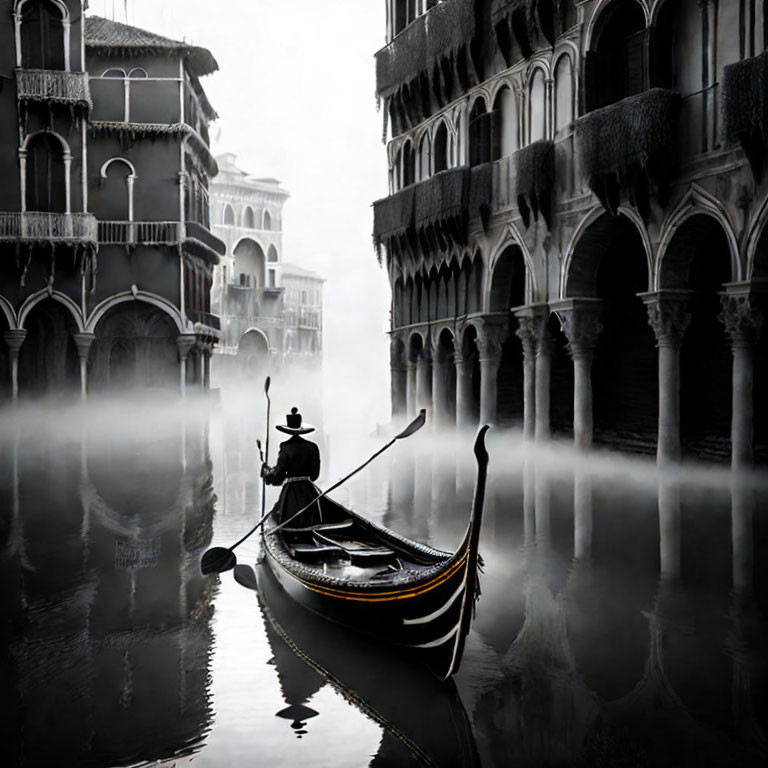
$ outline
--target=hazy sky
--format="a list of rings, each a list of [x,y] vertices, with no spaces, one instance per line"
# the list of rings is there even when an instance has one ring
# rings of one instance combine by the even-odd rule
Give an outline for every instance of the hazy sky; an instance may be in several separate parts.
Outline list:
[[[371,426],[388,418],[389,366],[388,328],[389,292],[385,271],[378,266],[372,246],[372,202],[387,193],[386,156],[381,140],[382,117],[375,104],[374,52],[385,43],[385,0],[334,0],[324,3],[308,0],[220,0],[211,3],[200,0],[127,0],[127,22],[178,39],[184,39],[211,49],[221,68],[202,82],[221,119],[210,129],[215,152],[231,151],[237,154],[240,167],[258,176],[278,178],[291,195],[284,214],[284,260],[318,271],[327,279],[325,295],[325,340],[326,400],[332,421],[338,405],[355,417],[361,412]],[[89,13],[126,21],[125,0],[91,0]]]

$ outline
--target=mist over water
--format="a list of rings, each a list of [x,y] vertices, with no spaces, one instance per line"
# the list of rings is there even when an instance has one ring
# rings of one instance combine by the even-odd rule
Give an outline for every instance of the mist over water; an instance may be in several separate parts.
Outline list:
[[[349,699],[341,680],[328,681],[275,632],[265,611],[230,575],[202,577],[198,561],[208,546],[233,544],[261,515],[258,439],[264,442],[266,403],[262,378],[181,402],[157,393],[73,403],[39,401],[3,411],[0,417],[3,606],[8,620],[2,643],[3,694],[13,713],[4,724],[5,764],[45,765],[63,756],[83,766],[148,764],[189,754],[202,766],[234,766],[257,757],[273,765],[364,766],[426,764],[394,737],[399,723],[383,723]],[[442,693],[470,734],[459,757],[431,752],[432,764],[502,766],[517,760],[533,765],[640,765],[763,764],[768,754],[765,732],[768,704],[765,543],[768,482],[761,471],[736,479],[727,468],[693,463],[659,470],[651,457],[630,457],[597,450],[585,457],[565,442],[529,446],[515,430],[492,429],[487,438],[490,464],[482,534],[482,594],[460,673]],[[429,423],[418,434],[395,445],[333,496],[399,532],[450,551],[458,544],[469,518],[475,472],[471,435],[436,434]],[[323,411],[324,387],[307,385],[308,378],[273,376],[269,459],[274,462],[282,436],[274,428],[296,404],[311,424],[323,453],[322,489],[361,464],[399,429],[346,407],[340,419]],[[392,676],[389,684],[415,705],[403,713],[429,743],[429,701],[420,702],[413,681]],[[260,554],[256,535],[237,550],[239,562],[255,564]],[[303,721],[278,715],[299,705],[311,712]],[[269,488],[267,510],[280,490]],[[366,649],[374,666],[380,651]]]

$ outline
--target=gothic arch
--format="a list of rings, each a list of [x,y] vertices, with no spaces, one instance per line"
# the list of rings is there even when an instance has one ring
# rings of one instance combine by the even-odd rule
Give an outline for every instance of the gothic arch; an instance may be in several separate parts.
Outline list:
[[[86,332],[93,333],[101,318],[112,308],[125,302],[138,301],[145,302],[154,306],[168,314],[175,324],[180,334],[184,332],[185,326],[180,313],[176,306],[159,295],[141,291],[126,291],[114,295],[100,303],[92,312],[84,329]]]
[[[606,8],[620,0],[598,0],[594,7],[591,15],[586,24],[586,30],[584,36],[584,50],[587,51],[591,50],[596,26]],[[634,3],[640,7],[645,17],[646,28],[650,23],[650,13],[648,8],[643,0],[633,0]]]
[[[594,280],[603,251],[596,251],[594,246],[603,245],[602,240],[622,217],[628,220],[640,236],[646,256],[648,272],[648,290],[652,288],[653,264],[653,249],[648,233],[643,224],[642,219],[634,210],[623,206],[619,207],[619,215],[614,217],[609,214],[600,206],[596,206],[584,218],[576,229],[567,249],[561,272],[559,298],[588,295],[578,293],[578,289],[586,289],[590,276],[576,275],[574,268],[574,261],[580,269],[584,266]],[[575,259],[581,250],[588,252],[583,259]],[[599,229],[591,231],[593,225],[597,225]]]
[[[516,246],[521,250],[526,268],[527,301],[534,301],[538,291],[537,281],[533,263],[527,247],[513,225],[509,224],[501,234],[492,248],[488,266],[487,275],[492,276],[498,261],[509,246]],[[490,284],[484,294],[484,307],[488,308],[490,299]]]
[[[663,223],[653,279],[653,290],[665,288],[682,287],[671,283],[682,283],[682,276],[674,273],[685,268],[685,254],[677,252],[673,245],[678,234],[686,228],[686,223],[693,217],[705,216],[715,222],[715,227],[722,231],[727,241],[729,250],[732,282],[742,280],[742,273],[737,238],[727,212],[721,204],[695,183],[684,197]],[[702,236],[706,237],[707,233],[703,231]]]
[[[24,328],[28,316],[35,306],[49,298],[62,304],[69,312],[72,316],[79,332],[84,331],[84,323],[82,318],[81,311],[77,304],[69,297],[62,293],[45,288],[31,295],[25,300],[20,309],[18,315],[18,328]]]

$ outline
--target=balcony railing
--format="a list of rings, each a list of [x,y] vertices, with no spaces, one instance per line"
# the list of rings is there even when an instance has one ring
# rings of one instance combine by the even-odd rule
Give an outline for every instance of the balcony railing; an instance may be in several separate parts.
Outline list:
[[[99,242],[103,244],[168,245],[176,244],[181,241],[181,223],[164,221],[144,222],[114,221],[100,221],[98,225]]]
[[[91,98],[87,73],[81,72],[69,72],[50,70],[30,70],[16,69],[16,77],[18,98],[23,100],[44,101],[68,104],[80,104],[92,109],[93,105]]]
[[[194,222],[160,221],[100,221],[98,225],[99,242],[105,245],[173,245],[182,243],[196,251],[201,251],[200,255],[204,258],[216,262],[219,255],[225,254],[225,245],[204,227]]]
[[[97,243],[97,223],[93,214],[85,213],[9,212],[2,212],[0,216],[0,241],[66,242],[71,243]]]
[[[219,316],[208,312],[203,312],[190,310],[186,312],[188,317],[193,323],[198,323],[221,331],[221,321]]]

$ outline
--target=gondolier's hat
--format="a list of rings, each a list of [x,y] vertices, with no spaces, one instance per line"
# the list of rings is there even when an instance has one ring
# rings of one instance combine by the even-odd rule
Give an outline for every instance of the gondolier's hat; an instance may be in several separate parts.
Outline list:
[[[290,414],[286,414],[286,425],[276,425],[277,430],[287,434],[298,435],[306,434],[315,431],[315,427],[308,424],[302,425],[302,417],[297,408],[293,407]]]

